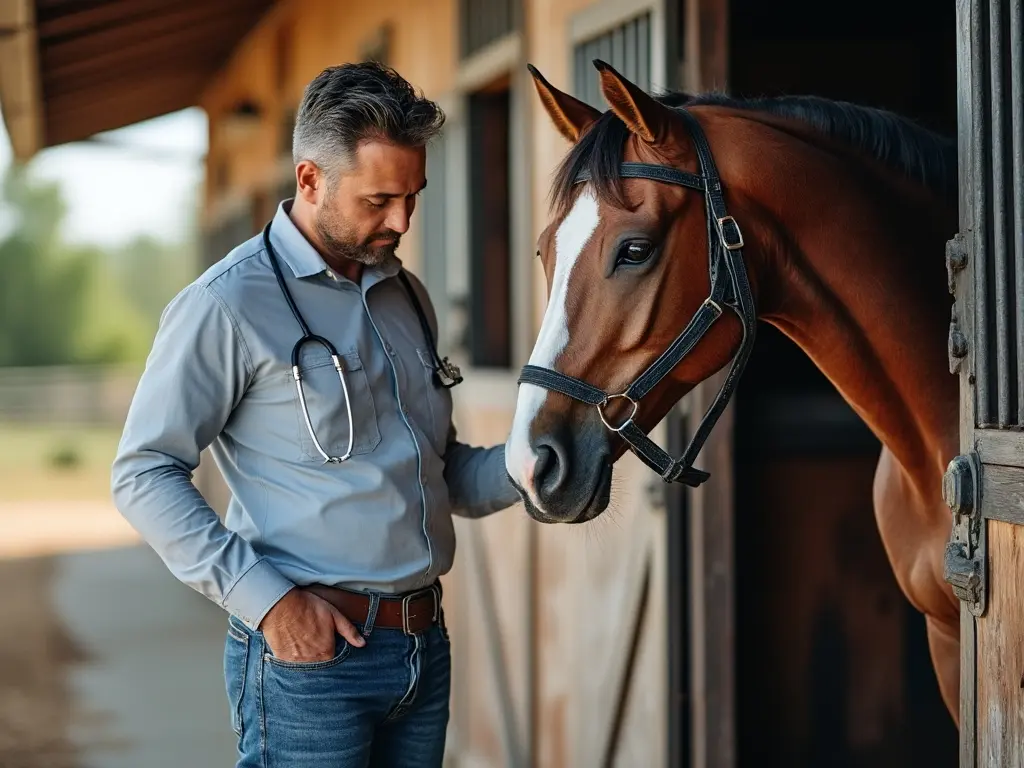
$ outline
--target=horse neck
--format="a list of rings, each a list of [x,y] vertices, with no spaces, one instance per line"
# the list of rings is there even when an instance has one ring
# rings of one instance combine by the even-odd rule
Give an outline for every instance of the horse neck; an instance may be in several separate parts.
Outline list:
[[[942,205],[889,173],[875,170],[844,176],[841,170],[854,160],[834,158],[827,168],[811,168],[806,157],[792,157],[781,161],[779,178],[800,180],[759,198],[773,202],[757,209],[761,263],[752,265],[759,288],[760,318],[774,325],[801,347],[901,464],[920,493],[930,496],[939,493],[941,473],[958,448],[958,381],[949,373],[946,346],[950,309],[943,257],[945,242],[956,229],[955,212],[942,211]]]

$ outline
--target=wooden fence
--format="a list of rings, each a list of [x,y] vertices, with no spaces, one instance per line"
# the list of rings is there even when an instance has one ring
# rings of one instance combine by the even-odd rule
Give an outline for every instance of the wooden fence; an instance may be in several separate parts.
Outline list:
[[[77,425],[84,426],[119,426],[123,424],[141,372],[138,366],[63,366],[48,367],[0,368],[0,423]]]

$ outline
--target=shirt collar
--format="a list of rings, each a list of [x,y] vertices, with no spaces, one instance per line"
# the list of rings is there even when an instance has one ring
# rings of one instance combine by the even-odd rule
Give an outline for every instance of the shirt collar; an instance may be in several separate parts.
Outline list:
[[[292,197],[280,203],[273,219],[270,235],[272,245],[279,259],[286,264],[297,278],[309,277],[327,271],[328,267],[321,256],[296,226],[289,216],[293,199]],[[363,282],[365,287],[397,275],[403,265],[397,256],[391,256],[378,266],[363,268]]]
[[[296,277],[301,278],[319,274],[327,269],[327,265],[316,250],[294,224],[289,215],[293,199],[287,199],[280,203],[272,222],[270,236],[272,245],[278,258],[288,266]]]

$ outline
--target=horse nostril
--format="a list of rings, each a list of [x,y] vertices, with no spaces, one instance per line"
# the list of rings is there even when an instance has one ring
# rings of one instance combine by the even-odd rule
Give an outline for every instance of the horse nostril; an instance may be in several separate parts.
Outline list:
[[[539,498],[543,502],[549,499],[559,491],[567,475],[567,467],[564,458],[553,440],[539,440],[534,449],[537,456],[534,472],[534,486]]]

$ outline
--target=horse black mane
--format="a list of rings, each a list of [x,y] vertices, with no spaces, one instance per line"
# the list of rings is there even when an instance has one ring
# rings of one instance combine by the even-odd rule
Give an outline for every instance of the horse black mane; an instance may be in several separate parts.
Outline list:
[[[887,166],[936,191],[947,199],[956,194],[957,184],[956,141],[933,132],[908,118],[885,110],[814,96],[785,96],[742,99],[714,92],[694,96],[672,92],[653,96],[657,101],[672,108],[712,105],[759,112],[804,122],[824,135],[861,149]],[[606,111],[571,150],[557,170],[552,191],[552,203],[564,213],[575,198],[574,180],[581,171],[589,171],[598,197],[621,205],[623,201],[619,170],[624,145],[629,133],[624,123],[611,111]]]

